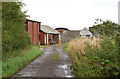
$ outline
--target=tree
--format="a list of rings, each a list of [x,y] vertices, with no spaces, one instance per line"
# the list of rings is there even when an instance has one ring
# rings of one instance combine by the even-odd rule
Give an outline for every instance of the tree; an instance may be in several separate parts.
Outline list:
[[[97,19],[95,23],[95,26],[94,24],[92,29],[90,29],[90,30],[93,34],[96,30],[99,34],[107,36],[112,36],[116,34],[117,34],[118,30],[117,27],[118,29],[118,25],[115,23],[109,20],[103,21],[101,19]],[[101,22],[98,22],[99,21]],[[99,23],[100,23],[100,24],[99,25]],[[93,28],[94,28],[94,29],[93,30]]]
[[[3,2],[2,5],[2,50],[3,54],[7,52],[10,53],[14,51],[15,50],[17,50],[25,48],[30,44],[30,41],[29,36],[25,29],[26,27],[25,23],[26,19],[26,15],[25,13],[21,11],[21,7],[23,6],[23,3],[16,1],[18,2]]]

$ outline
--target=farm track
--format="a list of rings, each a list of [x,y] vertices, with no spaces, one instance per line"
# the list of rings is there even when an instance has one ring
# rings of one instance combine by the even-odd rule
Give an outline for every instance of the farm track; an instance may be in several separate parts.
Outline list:
[[[50,46],[45,48],[41,48],[41,49],[43,52],[43,54],[37,58],[25,67],[18,72],[18,73],[13,76],[14,77],[73,77],[72,73],[70,72],[72,72],[71,67],[72,64],[69,57],[68,53],[61,48],[64,46],[54,45],[52,46]],[[57,52],[58,54],[58,59],[55,61],[52,60],[52,59]]]

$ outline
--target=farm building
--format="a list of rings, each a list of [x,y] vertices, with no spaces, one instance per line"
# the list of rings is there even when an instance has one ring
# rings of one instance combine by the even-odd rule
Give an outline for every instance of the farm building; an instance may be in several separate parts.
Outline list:
[[[54,30],[58,30],[56,31],[60,32],[61,37],[60,40],[61,38],[61,43],[63,43],[63,33],[64,33],[69,30],[66,28],[57,28]]]
[[[59,33],[60,31],[61,37],[63,33],[64,32],[69,30],[66,28],[58,28],[54,29],[58,31]]]
[[[60,33],[56,30],[55,30],[52,28],[46,25],[41,25],[41,32],[40,30],[41,37],[40,35],[41,40],[41,44],[44,45],[52,43],[50,42],[54,40],[55,42],[55,44],[59,44],[61,41],[60,37]]]
[[[69,30],[66,28],[56,28],[55,30],[59,31],[61,34],[61,41],[62,43],[66,43],[70,41],[72,39],[80,37],[80,30]]]
[[[94,35],[85,27],[84,29],[80,30],[69,30],[66,28],[57,28],[55,29],[61,33],[61,42],[63,43],[67,43],[72,39],[79,38],[80,36],[83,37],[89,37],[90,38]]]
[[[30,20],[27,19],[26,22],[26,30],[29,34],[31,43],[33,44],[37,44],[40,45],[40,34],[41,22]]]
[[[80,31],[80,36],[82,37],[86,37],[91,38],[93,35],[86,27],[84,28]]]
[[[62,43],[66,43],[70,41],[72,39],[79,38],[80,36],[80,30],[67,30],[69,31],[64,31],[62,35]]]

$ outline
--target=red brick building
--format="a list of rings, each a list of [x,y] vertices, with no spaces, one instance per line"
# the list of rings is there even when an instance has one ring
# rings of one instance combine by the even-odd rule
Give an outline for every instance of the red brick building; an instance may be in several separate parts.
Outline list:
[[[62,42],[63,44],[62,39],[63,41],[63,34],[66,30],[67,31],[69,30],[66,28],[58,28],[54,29],[58,31],[59,33],[60,31],[60,40],[61,38],[60,43]]]
[[[57,28],[54,30],[56,30],[61,33],[61,37],[62,35],[65,30],[69,30],[66,28]]]
[[[26,30],[29,34],[30,38],[32,44],[40,44],[40,34],[41,22],[30,20],[27,19],[26,22]]]
[[[61,39],[60,38],[60,33],[57,31],[46,25],[41,25],[41,29],[40,34],[41,34],[40,37],[41,39],[40,40],[42,45],[50,44],[51,39],[52,40],[55,40],[55,44],[59,44]]]

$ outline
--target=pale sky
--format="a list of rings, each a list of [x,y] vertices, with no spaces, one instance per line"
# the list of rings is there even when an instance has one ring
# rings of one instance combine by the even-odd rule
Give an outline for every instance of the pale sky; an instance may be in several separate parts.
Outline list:
[[[49,26],[54,28],[63,27],[67,28],[71,30],[80,30],[84,28],[85,27],[90,27],[95,24],[94,23],[96,18],[99,18],[103,20],[107,20],[107,19],[112,21],[118,23],[118,3],[120,0],[23,0],[22,2],[26,4],[26,6],[22,9],[24,10],[28,10],[27,15],[30,15],[30,19],[40,21],[42,25],[49,25]]]

